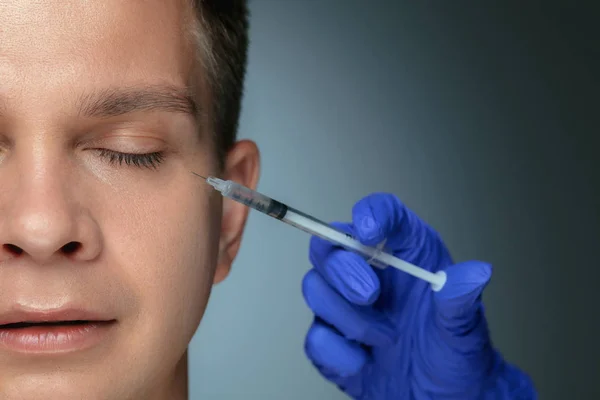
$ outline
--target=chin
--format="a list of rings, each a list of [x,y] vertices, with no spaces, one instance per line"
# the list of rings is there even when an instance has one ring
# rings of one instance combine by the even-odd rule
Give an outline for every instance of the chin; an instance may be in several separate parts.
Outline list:
[[[111,385],[109,377],[105,375],[103,382],[99,382],[96,377],[91,376],[87,379],[79,374],[76,376],[64,374],[54,374],[50,376],[22,376],[10,382],[4,382],[0,383],[0,400],[78,400],[82,399],[89,400],[138,400],[132,393],[126,393]]]

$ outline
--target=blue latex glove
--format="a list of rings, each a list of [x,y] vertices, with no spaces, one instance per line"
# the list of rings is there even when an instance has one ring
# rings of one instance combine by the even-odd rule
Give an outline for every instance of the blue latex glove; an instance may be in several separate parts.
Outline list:
[[[353,224],[333,224],[367,245],[376,245],[386,239],[386,249],[398,257],[433,272],[441,269],[446,271],[448,281],[440,292],[432,291],[430,284],[393,268],[379,270],[370,266],[359,256],[317,238],[311,239],[310,260],[314,267],[304,277],[303,290],[305,301],[317,316],[306,337],[305,352],[322,375],[354,399],[398,400],[405,399],[537,399],[534,387],[528,376],[502,359],[491,343],[480,295],[491,277],[491,266],[482,262],[472,261],[454,265],[450,255],[438,235],[400,202],[394,195],[373,193],[353,206]]]

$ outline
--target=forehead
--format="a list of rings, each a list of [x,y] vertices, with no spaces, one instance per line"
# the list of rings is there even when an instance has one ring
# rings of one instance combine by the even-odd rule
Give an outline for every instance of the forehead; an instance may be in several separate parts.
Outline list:
[[[60,88],[71,88],[95,86],[102,87],[134,83],[149,83],[184,84],[193,64],[193,53],[186,32],[190,26],[191,9],[184,0],[109,0],[95,1],[73,0],[3,0],[0,5],[0,94],[33,91],[52,93]]]

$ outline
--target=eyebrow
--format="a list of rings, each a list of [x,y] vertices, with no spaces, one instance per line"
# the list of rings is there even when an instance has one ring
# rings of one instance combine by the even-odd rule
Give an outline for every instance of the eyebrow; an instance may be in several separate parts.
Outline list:
[[[158,86],[119,88],[106,89],[81,96],[79,100],[79,116],[106,118],[120,116],[136,112],[162,111],[188,114],[196,116],[198,112],[198,106],[192,95],[190,89],[173,86],[156,85]]]

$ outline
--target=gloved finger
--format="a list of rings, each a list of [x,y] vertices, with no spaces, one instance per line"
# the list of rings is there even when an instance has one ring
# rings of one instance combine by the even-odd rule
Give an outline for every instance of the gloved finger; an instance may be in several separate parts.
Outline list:
[[[334,327],[348,339],[358,341],[369,346],[387,346],[393,344],[396,339],[395,328],[383,313],[370,307],[353,305],[345,299],[327,283],[317,270],[312,269],[305,275],[302,285],[303,293],[306,303],[316,315]]]
[[[309,359],[320,369],[322,373],[328,375],[328,379],[335,378],[342,378],[352,376],[358,374],[366,363],[368,357],[366,352],[358,343],[350,341],[342,336],[333,329],[317,320],[313,323],[306,336],[305,345],[305,352]]]
[[[362,257],[355,253],[344,250],[328,241],[312,236],[309,249],[309,257],[310,261],[317,271],[324,277],[326,281],[346,299],[351,302],[358,305],[366,305],[374,303],[378,298],[380,291],[380,282],[372,267]],[[334,223],[331,225],[351,235],[352,230],[349,224]]]
[[[386,247],[402,253],[402,258],[409,262],[418,262],[426,255],[440,248],[441,242],[437,233],[424,222],[413,212],[409,209],[393,194],[381,193],[374,193],[362,199],[356,203],[352,210],[354,231],[357,238],[365,245],[374,246],[387,239]]]
[[[357,238],[364,244],[372,246],[376,245],[397,232],[406,224],[403,224],[407,218],[405,206],[401,203],[397,197],[391,194],[383,193],[373,193],[358,201],[354,206],[352,210],[352,218]]]
[[[492,274],[492,268],[489,264],[477,261],[470,261],[451,266],[445,269],[446,283],[440,291],[434,293],[434,300],[440,326],[457,336],[461,336],[465,333],[471,331],[480,318],[482,292],[489,282]]]

